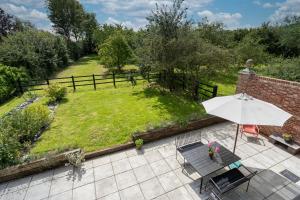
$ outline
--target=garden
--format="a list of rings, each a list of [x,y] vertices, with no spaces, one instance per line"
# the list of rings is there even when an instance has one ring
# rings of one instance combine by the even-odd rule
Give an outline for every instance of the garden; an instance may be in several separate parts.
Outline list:
[[[99,24],[96,19],[96,14],[86,11],[78,0],[69,0],[65,3],[59,0],[47,0],[48,19],[52,22],[55,34],[37,29],[32,25],[6,13],[1,9],[1,23],[8,28],[0,33],[0,169],[9,166],[77,148],[87,152],[104,149],[115,145],[124,144],[132,140],[132,134],[175,124],[185,126],[190,120],[202,118],[205,114],[201,102],[204,98],[198,98],[199,83],[218,86],[217,95],[226,95],[235,93],[235,86],[239,71],[244,68],[244,64],[249,58],[253,58],[253,70],[260,74],[300,82],[299,60],[300,50],[299,17],[291,17],[274,25],[267,23],[252,29],[227,30],[221,23],[211,22],[203,19],[195,23],[187,17],[187,10],[181,0],[174,0],[172,6],[158,6],[147,19],[147,29],[133,30],[121,25]],[[107,83],[103,80],[98,80],[97,89],[94,75],[112,79]],[[79,76],[82,86],[75,88],[74,78]],[[90,82],[84,86],[87,76],[94,79],[94,84]],[[147,74],[156,74],[156,78],[150,80]],[[75,17],[71,19],[66,13],[70,13]],[[133,76],[134,73],[140,73],[139,78]],[[73,81],[73,87],[68,83]]]

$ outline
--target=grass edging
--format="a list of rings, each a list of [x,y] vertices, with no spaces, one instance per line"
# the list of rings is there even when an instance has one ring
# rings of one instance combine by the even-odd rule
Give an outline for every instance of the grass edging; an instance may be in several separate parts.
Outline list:
[[[91,159],[100,156],[105,155],[124,150],[131,148],[135,146],[134,141],[137,139],[143,139],[145,143],[154,141],[186,132],[206,127],[212,125],[224,122],[227,120],[220,118],[212,116],[205,116],[207,117],[198,120],[194,120],[188,123],[183,127],[179,125],[172,125],[168,127],[161,128],[155,129],[140,133],[135,133],[132,137],[133,141],[123,144],[112,146],[112,147],[96,151],[85,153],[85,159]],[[58,154],[50,158],[44,158],[31,162],[9,167],[4,169],[0,170],[0,183],[38,173],[47,170],[61,166],[68,162],[66,154],[72,153],[80,150],[79,148],[74,150]]]

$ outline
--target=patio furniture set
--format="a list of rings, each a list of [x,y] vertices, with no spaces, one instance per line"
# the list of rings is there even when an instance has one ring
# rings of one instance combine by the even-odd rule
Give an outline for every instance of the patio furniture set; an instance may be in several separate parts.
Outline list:
[[[271,104],[252,97],[244,93],[231,96],[217,97],[206,101],[202,103],[207,113],[213,115],[223,118],[236,123],[237,124],[236,135],[232,152],[217,142],[209,143],[206,145],[201,142],[201,134],[197,136],[190,134],[178,137],[175,142],[176,146],[176,159],[177,157],[177,151],[180,152],[184,160],[183,171],[187,163],[196,171],[200,174],[201,178],[200,183],[200,193],[202,193],[203,183],[204,178],[210,176],[223,169],[227,168],[226,172],[210,178],[205,187],[206,191],[209,187],[209,199],[214,200],[221,200],[223,195],[241,185],[247,183],[246,191],[248,191],[250,181],[258,171],[252,171],[240,163],[241,158],[235,155],[235,151],[238,137],[238,134],[241,133],[241,138],[245,133],[253,135],[258,139],[259,131],[258,125],[283,126],[284,124],[292,115]]]
[[[205,178],[227,167],[229,170],[219,175],[210,178],[205,187],[206,192],[209,187],[210,195],[210,199],[221,200],[223,195],[235,188],[248,181],[246,192],[248,190],[251,178],[257,173],[251,171],[246,167],[241,165],[238,161],[242,159],[215,141],[212,145],[213,148],[219,147],[220,148],[219,152],[215,156],[211,158],[208,153],[209,151],[209,146],[201,142],[201,135],[195,136],[191,134],[186,134],[179,136],[175,139],[176,149],[182,156],[184,160],[184,162],[182,170],[184,171],[187,164],[188,164],[201,175],[200,182],[200,193],[202,193],[204,178]],[[178,156],[176,151],[176,158]],[[244,174],[246,170],[247,174]],[[240,170],[242,168],[245,170]]]

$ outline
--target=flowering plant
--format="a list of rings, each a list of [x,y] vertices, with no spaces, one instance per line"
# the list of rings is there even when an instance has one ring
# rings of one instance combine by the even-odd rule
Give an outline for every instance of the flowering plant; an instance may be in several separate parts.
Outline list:
[[[210,156],[211,154],[211,156],[215,154],[213,153],[219,153],[220,152],[220,148],[221,147],[217,146],[215,148],[213,144],[216,142],[209,142],[208,145],[208,152]]]

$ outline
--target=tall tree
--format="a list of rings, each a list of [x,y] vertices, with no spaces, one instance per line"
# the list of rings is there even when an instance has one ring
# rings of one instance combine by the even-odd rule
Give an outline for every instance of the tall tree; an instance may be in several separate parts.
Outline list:
[[[69,40],[73,37],[77,40],[79,39],[81,30],[81,24],[84,18],[84,11],[82,5],[76,0],[66,0],[62,1],[60,0],[47,0],[47,4],[48,10],[49,11],[48,16],[52,23],[53,23],[53,27],[57,33],[62,35],[64,36]]]

